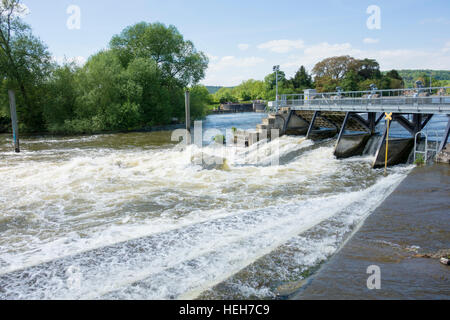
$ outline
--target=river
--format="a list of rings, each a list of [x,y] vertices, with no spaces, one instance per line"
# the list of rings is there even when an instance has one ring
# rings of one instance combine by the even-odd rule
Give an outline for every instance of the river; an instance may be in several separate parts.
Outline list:
[[[371,170],[372,157],[358,157],[337,161],[333,155],[335,139],[315,143],[300,137],[283,137],[267,146],[281,161],[273,167],[257,148],[246,149],[208,145],[202,149],[196,146],[185,148],[171,141],[171,132],[152,132],[70,137],[26,137],[21,140],[22,154],[12,153],[10,135],[0,135],[0,299],[275,299],[280,285],[301,280],[335,253],[360,225],[407,176],[413,166],[406,165],[390,168],[388,177],[383,177],[383,170]],[[265,115],[251,114],[210,115],[203,124],[204,129],[254,128]],[[226,164],[211,169],[191,162],[200,154],[225,155]]]

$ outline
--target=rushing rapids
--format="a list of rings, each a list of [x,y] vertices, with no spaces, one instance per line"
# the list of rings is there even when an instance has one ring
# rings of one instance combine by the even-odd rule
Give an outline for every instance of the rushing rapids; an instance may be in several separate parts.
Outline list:
[[[195,146],[184,148],[170,142],[170,132],[107,135],[69,138],[30,138],[22,140],[23,154],[17,155],[10,151],[10,136],[0,136],[0,299],[122,299],[275,298],[280,284],[298,281],[336,252],[361,223],[395,188],[407,175],[411,166],[391,167],[389,177],[383,177],[383,171],[371,169],[372,157],[361,157],[338,161],[333,156],[334,140],[315,143],[300,137],[284,137],[266,144],[246,149],[213,145],[202,148]],[[254,127],[261,116],[230,115],[209,117],[205,126],[215,126],[220,119],[242,120],[234,126]],[[225,166],[207,169],[191,161],[201,154],[225,156]],[[279,165],[271,166],[271,157],[280,157]]]

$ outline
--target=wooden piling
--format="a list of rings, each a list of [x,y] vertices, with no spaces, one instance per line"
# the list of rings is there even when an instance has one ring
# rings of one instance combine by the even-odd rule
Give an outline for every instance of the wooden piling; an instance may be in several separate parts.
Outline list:
[[[187,135],[191,136],[190,135],[191,131],[191,127],[190,110],[190,94],[189,90],[186,90],[185,93],[185,104],[186,122],[186,127]],[[188,139],[187,144],[189,144],[191,143],[190,139]]]
[[[15,151],[16,153],[20,153],[19,135],[18,126],[17,116],[16,107],[15,94],[13,90],[9,90],[8,92],[9,94],[11,119],[12,123],[13,139]]]

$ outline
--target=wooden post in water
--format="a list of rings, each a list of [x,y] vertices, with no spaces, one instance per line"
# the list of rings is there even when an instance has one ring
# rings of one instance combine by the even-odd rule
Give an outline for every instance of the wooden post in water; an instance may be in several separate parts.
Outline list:
[[[189,139],[187,139],[187,144],[190,144],[191,142],[190,136],[191,130],[190,108],[190,94],[189,90],[186,90],[185,93],[185,104],[186,122],[186,126],[187,134],[189,137]]]
[[[8,93],[9,93],[10,107],[10,111],[12,124],[13,138],[15,151],[16,153],[20,153],[19,137],[18,126],[17,116],[16,107],[15,94],[13,90],[9,90]]]

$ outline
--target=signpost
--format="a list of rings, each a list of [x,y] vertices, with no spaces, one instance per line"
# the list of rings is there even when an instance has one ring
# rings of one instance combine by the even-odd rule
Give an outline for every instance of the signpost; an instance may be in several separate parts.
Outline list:
[[[385,166],[385,177],[387,174],[388,154],[389,140],[390,120],[391,121],[392,121],[392,117],[393,113],[392,112],[390,113],[385,113],[385,118],[387,121],[387,127],[386,144],[386,149]]]

